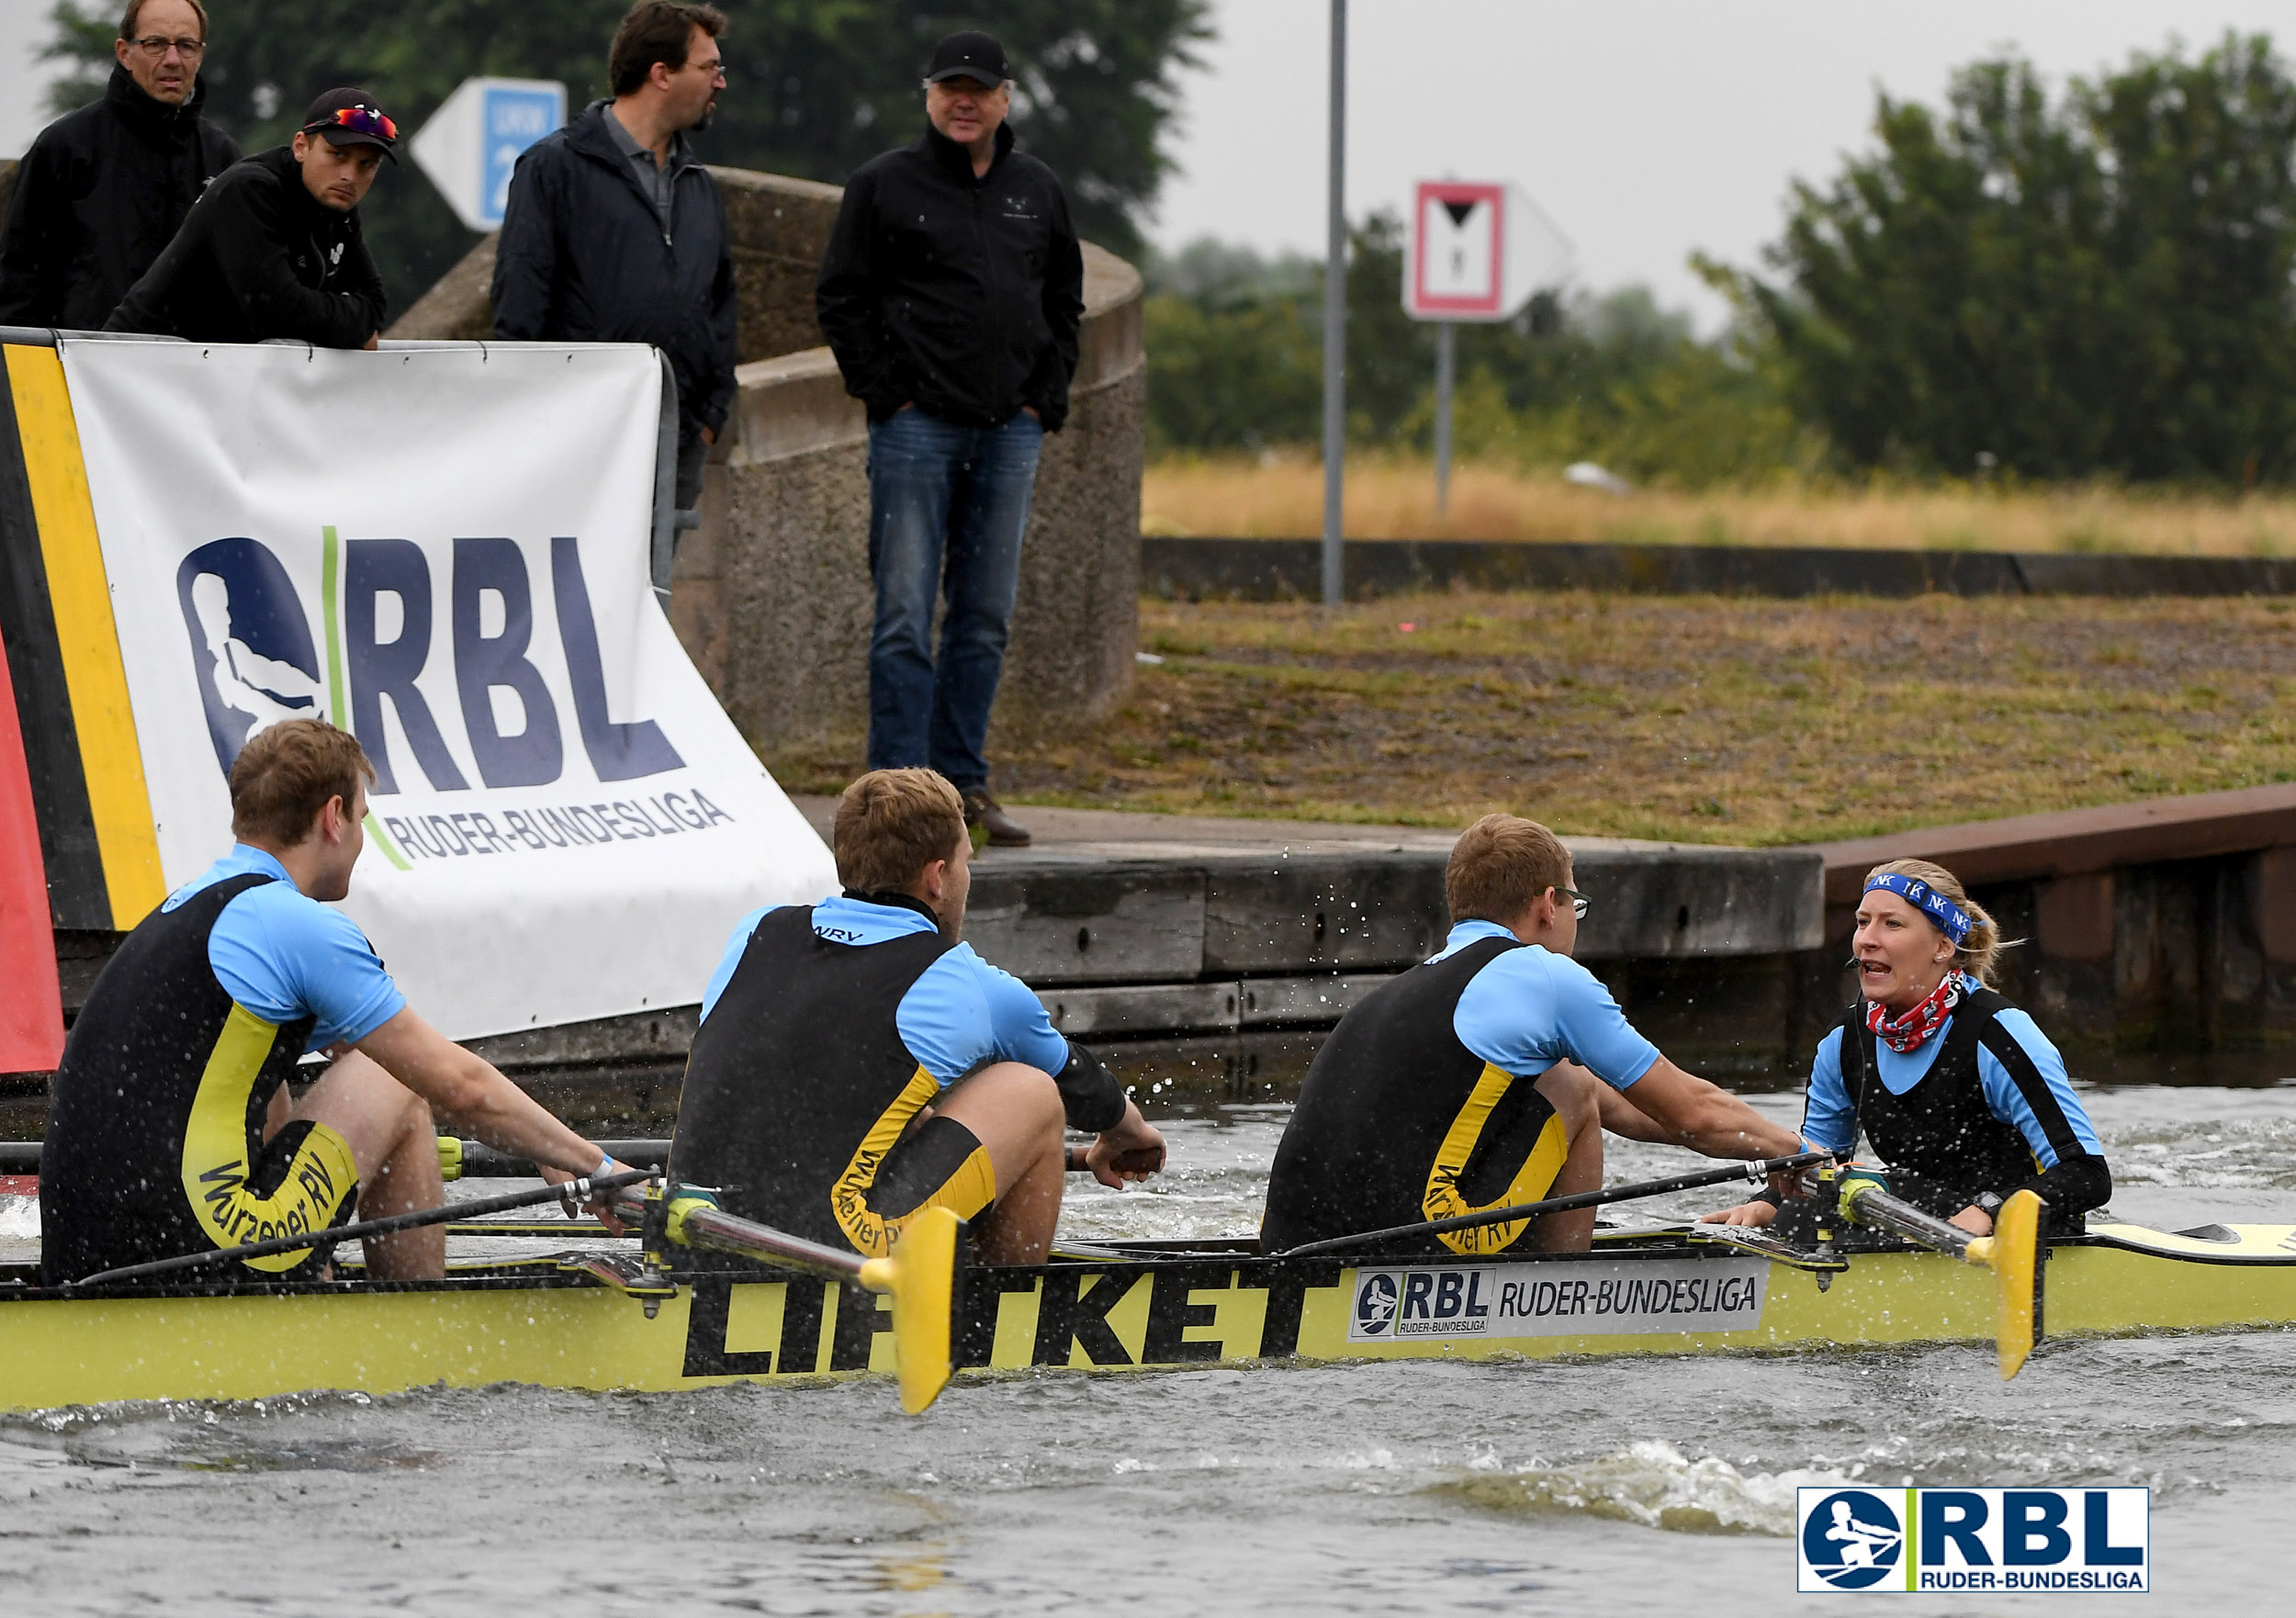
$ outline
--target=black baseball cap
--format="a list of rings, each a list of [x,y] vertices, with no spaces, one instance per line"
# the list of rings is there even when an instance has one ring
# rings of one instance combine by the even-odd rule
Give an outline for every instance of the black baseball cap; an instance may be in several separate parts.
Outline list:
[[[953,33],[939,41],[925,76],[928,83],[937,83],[965,76],[992,88],[1013,77],[1002,44],[985,32],[969,30]]]
[[[341,87],[325,92],[310,106],[300,129],[303,134],[322,136],[336,147],[362,144],[377,147],[395,163],[395,146],[398,137],[398,126],[367,92],[353,87]]]

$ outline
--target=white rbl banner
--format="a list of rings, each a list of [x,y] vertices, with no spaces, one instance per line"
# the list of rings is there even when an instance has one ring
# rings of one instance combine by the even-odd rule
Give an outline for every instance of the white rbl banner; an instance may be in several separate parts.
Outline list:
[[[649,589],[648,562],[661,380],[653,351],[634,345],[438,345],[363,352],[64,339],[60,347],[86,469],[165,883],[185,882],[231,847],[227,770],[249,736],[281,719],[319,714],[356,732],[376,768],[366,845],[346,902],[419,1012],[457,1039],[696,1003],[733,922],[752,905],[816,900],[836,887],[829,852],[761,767],[683,653]]]

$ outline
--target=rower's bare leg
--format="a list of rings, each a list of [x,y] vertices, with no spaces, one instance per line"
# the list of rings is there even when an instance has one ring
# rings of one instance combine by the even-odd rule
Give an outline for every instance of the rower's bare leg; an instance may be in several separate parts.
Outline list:
[[[1604,1172],[1604,1141],[1598,1090],[1603,1082],[1582,1066],[1567,1061],[1548,1070],[1536,1080],[1536,1088],[1553,1105],[1569,1143],[1566,1161],[1543,1197],[1563,1197],[1600,1188]],[[1585,1252],[1591,1247],[1597,1210],[1592,1208],[1545,1215],[1535,1221],[1533,1234],[1536,1248],[1549,1252]]]
[[[1041,1264],[1049,1253],[1061,1207],[1065,1173],[1064,1117],[1061,1096],[1051,1076],[1040,1070],[1009,1062],[986,1067],[967,1077],[935,1106],[937,1114],[963,1123],[988,1151],[997,1189],[996,1203],[973,1219],[974,1253],[984,1263],[999,1265]]]
[[[294,1107],[291,1116],[326,1124],[345,1139],[355,1159],[360,1185],[356,1217],[365,1219],[438,1208],[445,1198],[430,1106],[367,1056],[355,1051],[339,1058]],[[445,1231],[438,1225],[364,1241],[367,1275],[377,1279],[432,1279],[445,1274]]]

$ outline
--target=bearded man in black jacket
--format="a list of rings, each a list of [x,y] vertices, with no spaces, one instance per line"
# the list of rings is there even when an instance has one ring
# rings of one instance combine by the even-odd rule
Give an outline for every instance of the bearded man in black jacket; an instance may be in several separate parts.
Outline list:
[[[1010,71],[1002,47],[989,35],[967,30],[940,40],[926,76],[927,129],[917,141],[865,163],[850,179],[816,286],[816,312],[850,392],[868,407],[872,505],[870,555],[877,606],[870,657],[870,769],[929,766],[959,788],[968,820],[997,846],[1027,846],[1031,837],[990,795],[984,747],[1017,593],[1019,560],[1043,434],[1063,426],[1077,356],[1082,307],[1082,253],[1058,178],[1042,162],[1017,151],[1007,126]],[[929,640],[937,591],[947,598],[937,661]]]
[[[313,102],[291,143],[243,160],[217,179],[195,206],[176,236],[106,322],[106,330],[178,336],[198,342],[251,343],[284,337],[337,349],[374,348],[384,322],[386,303],[379,275],[363,242],[357,208],[386,156],[395,163],[396,124],[364,91],[347,87],[328,92]]]
[[[242,153],[230,136],[200,116],[206,91],[197,75],[206,50],[208,19],[200,0],[130,0],[115,43],[116,65],[103,98],[47,126],[24,155],[0,240],[0,325],[96,330],[172,239],[208,181],[238,161]]]

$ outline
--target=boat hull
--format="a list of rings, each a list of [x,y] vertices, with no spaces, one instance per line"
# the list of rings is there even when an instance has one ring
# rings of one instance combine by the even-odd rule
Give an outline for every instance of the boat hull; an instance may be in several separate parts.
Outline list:
[[[1908,1251],[1858,1254],[1828,1279],[1788,1263],[1664,1242],[1577,1255],[1364,1264],[1187,1256],[967,1271],[959,1360],[967,1369],[1142,1369],[1271,1359],[1465,1359],[1670,1354],[1990,1341],[1996,1308],[1991,1276],[1934,1254]],[[387,1393],[422,1386],[478,1387],[504,1382],[582,1389],[677,1390],[741,1380],[779,1381],[893,1369],[889,1320],[873,1297],[815,1280],[690,1275],[651,1318],[632,1297],[540,1264],[457,1275],[436,1284],[339,1284],[78,1298],[0,1287],[0,1407],[16,1410],[119,1400],[253,1399],[313,1388]],[[2296,1230],[2249,1226],[2229,1246],[2144,1233],[2057,1245],[2045,1270],[2046,1329],[2051,1337],[2270,1325],[2296,1320]]]

